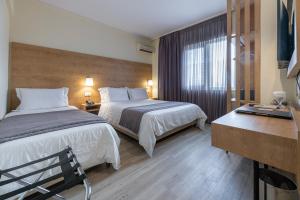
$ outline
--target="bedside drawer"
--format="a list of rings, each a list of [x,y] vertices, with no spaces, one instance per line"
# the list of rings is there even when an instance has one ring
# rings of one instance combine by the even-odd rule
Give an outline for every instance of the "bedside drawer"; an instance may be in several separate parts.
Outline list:
[[[96,103],[93,105],[82,104],[81,108],[82,110],[93,114],[98,115],[100,108],[101,104],[100,103]]]

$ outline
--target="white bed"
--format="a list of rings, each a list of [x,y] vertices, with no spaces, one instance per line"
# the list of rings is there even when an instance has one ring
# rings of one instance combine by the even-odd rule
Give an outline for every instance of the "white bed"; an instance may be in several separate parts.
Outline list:
[[[168,132],[191,123],[196,122],[196,126],[202,129],[204,128],[207,117],[200,107],[196,105],[192,104],[181,106],[160,110],[152,111],[144,114],[141,121],[139,130],[138,135],[139,144],[144,148],[149,156],[152,157],[153,152],[156,142],[157,138],[162,136]],[[122,132],[131,132],[131,131],[119,125],[120,120],[122,112],[125,108],[152,104],[163,103],[164,101],[146,99],[144,100],[131,101],[111,102],[105,102],[101,104],[99,115],[102,117],[116,128]]]
[[[119,169],[120,165],[120,158],[118,149],[120,142],[118,135],[111,125],[104,123],[88,125],[51,132],[15,140],[0,144],[0,169],[5,169],[20,165],[46,156],[63,150],[66,146],[70,146],[84,169],[90,168],[103,163],[111,163],[115,169]],[[75,107],[68,106],[55,109],[43,109],[27,111],[15,111],[6,115],[6,117],[34,113],[38,113],[76,109],[78,108]],[[23,170],[14,171],[14,175],[19,175],[27,173],[34,170],[33,168],[28,168],[28,167]],[[17,186],[12,184],[11,187],[0,188],[0,194],[8,191]],[[46,167],[48,163],[44,163],[36,168]],[[57,173],[54,171],[50,173]]]

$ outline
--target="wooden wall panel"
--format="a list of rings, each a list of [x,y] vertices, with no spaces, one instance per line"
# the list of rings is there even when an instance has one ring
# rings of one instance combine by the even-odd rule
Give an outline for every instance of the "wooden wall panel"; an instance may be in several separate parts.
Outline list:
[[[235,86],[237,87],[230,92],[235,94],[234,102],[234,106],[237,107],[249,103],[260,103],[260,81],[261,43],[261,20],[260,11],[261,13],[260,4],[260,0],[227,0],[227,10],[228,8],[227,17],[235,20],[234,26],[230,25],[228,28],[228,35],[232,33],[232,38],[236,41],[235,51],[232,51],[235,64],[236,67],[235,72],[236,79]],[[231,5],[234,9],[232,12]],[[229,52],[233,49],[229,48]],[[228,80],[230,80],[230,76]]]
[[[245,82],[245,100],[246,102],[250,102],[250,79],[251,77],[250,72],[251,62],[250,55],[251,51],[250,36],[251,29],[250,28],[250,0],[245,0],[245,16],[244,20],[245,20],[244,26],[245,32],[244,30],[245,46],[245,71],[244,69],[245,76],[244,74]]]
[[[255,65],[254,72],[254,77],[255,97],[255,101],[256,103],[260,103],[261,96],[260,92],[261,92],[260,88],[261,82],[260,77],[261,79],[261,72],[260,74],[261,68],[261,1],[259,0],[255,0],[255,15],[254,13],[255,19],[255,46],[254,61]]]
[[[231,91],[231,51],[232,33],[232,0],[227,0],[227,91]],[[232,110],[231,99],[232,97],[231,92],[227,92],[227,112],[231,111]]]
[[[80,106],[86,100],[83,95],[85,90],[88,90],[92,92],[92,100],[99,103],[100,99],[98,88],[107,86],[116,87],[146,87],[146,81],[152,77],[152,66],[148,64],[134,62],[78,53],[67,51],[17,43],[11,43],[11,60],[10,95],[10,110],[15,109],[19,102],[16,97],[15,88],[52,88],[67,87],[70,89],[69,94],[69,99],[70,105]],[[86,88],[84,84],[86,76],[94,77],[94,87],[90,88]]]
[[[236,1],[235,7],[236,17],[236,53],[235,57],[236,61],[235,63],[236,65],[236,102],[235,106],[236,108],[240,107],[240,98],[241,80],[241,46],[240,42],[241,32],[241,3],[240,1]]]

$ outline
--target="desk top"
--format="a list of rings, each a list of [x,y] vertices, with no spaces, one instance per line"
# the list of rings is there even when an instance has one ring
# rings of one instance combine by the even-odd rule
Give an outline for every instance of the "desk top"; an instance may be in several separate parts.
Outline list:
[[[225,126],[237,128],[245,130],[254,131],[260,133],[268,134],[270,135],[287,138],[295,140],[297,140],[298,136],[298,130],[295,121],[293,120],[282,119],[262,116],[258,116],[245,114],[236,113],[234,110],[226,115],[212,122],[212,124],[217,124]]]
[[[295,120],[291,120],[251,115],[237,113],[233,111],[212,122],[212,145],[219,148],[238,154],[249,159],[258,161],[265,164],[293,173],[297,174],[297,156],[298,130]]]

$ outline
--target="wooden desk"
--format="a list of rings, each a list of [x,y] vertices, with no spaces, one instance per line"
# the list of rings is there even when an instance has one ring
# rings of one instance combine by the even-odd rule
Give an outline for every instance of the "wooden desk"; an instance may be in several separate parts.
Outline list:
[[[255,170],[257,170],[258,162],[265,164],[296,174],[297,170],[297,146],[298,130],[294,120],[289,120],[242,114],[238,114],[234,111],[212,122],[212,145],[223,149],[240,155],[254,161]],[[254,185],[254,190],[257,189],[257,185]],[[254,182],[258,181],[257,176]]]

